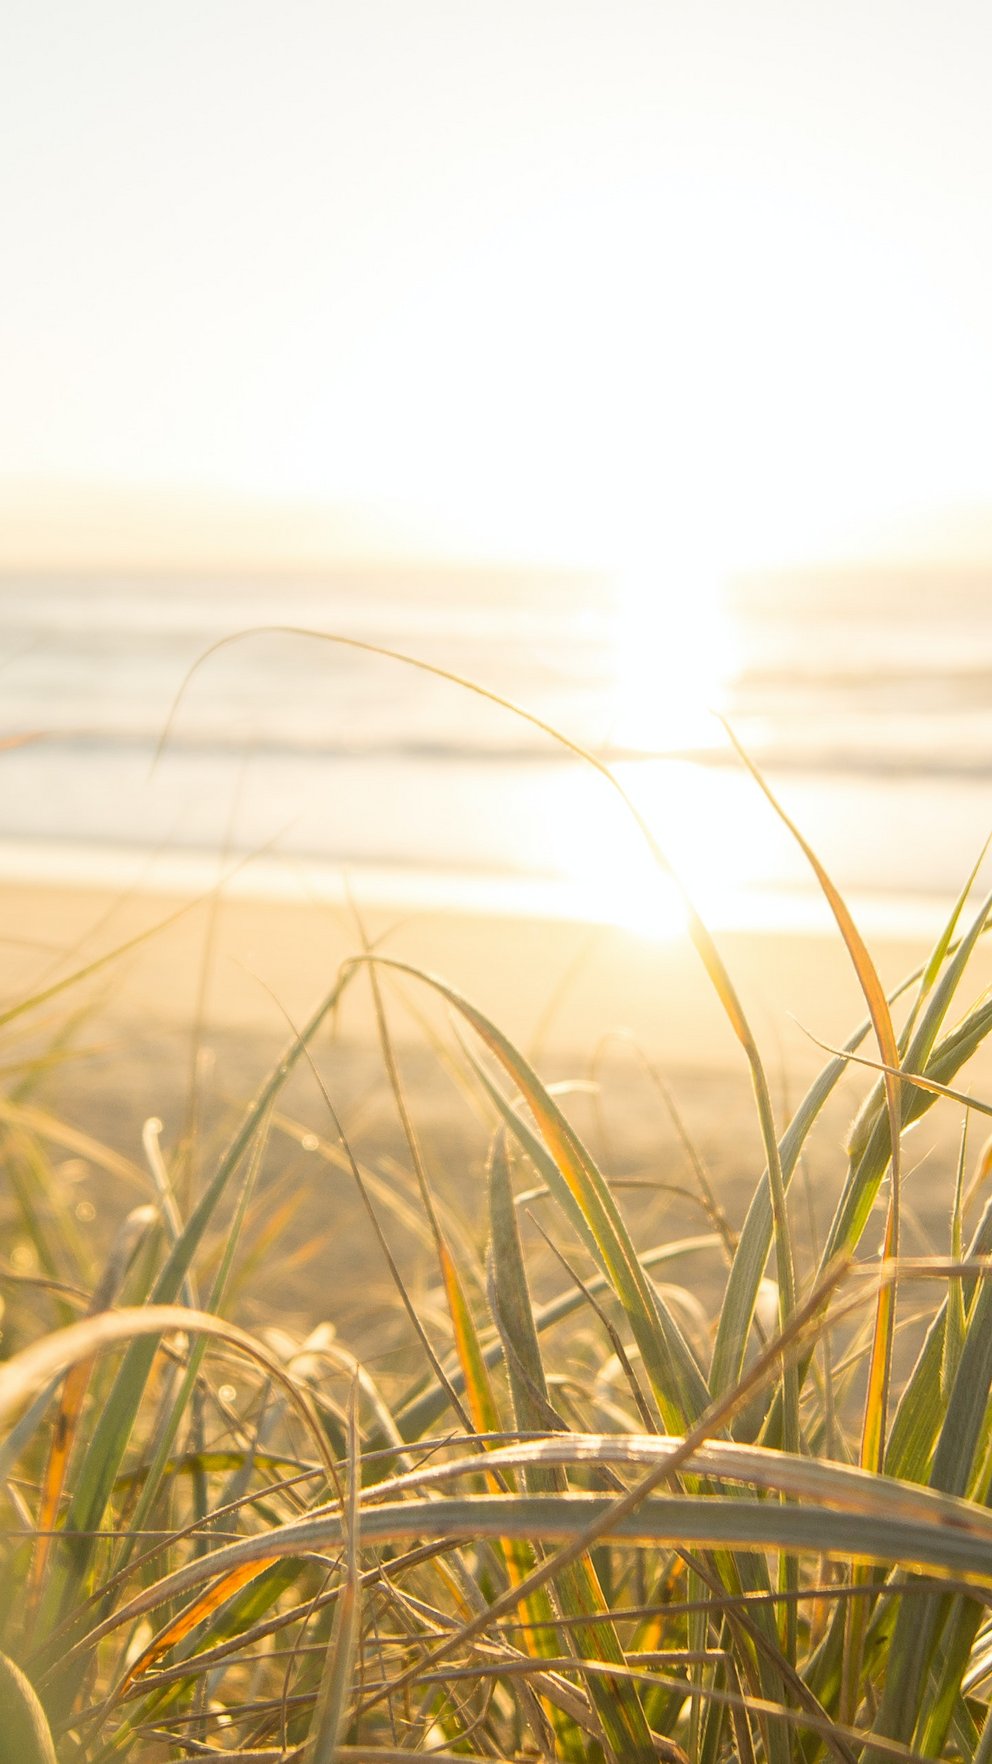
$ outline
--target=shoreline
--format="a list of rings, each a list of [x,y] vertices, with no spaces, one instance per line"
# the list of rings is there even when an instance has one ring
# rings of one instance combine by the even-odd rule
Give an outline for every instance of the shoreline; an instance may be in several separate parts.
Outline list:
[[[229,899],[252,899],[276,906],[320,903],[329,908],[348,907],[353,899],[369,909],[446,913],[476,918],[593,924],[630,931],[650,942],[669,941],[684,928],[684,915],[674,884],[662,876],[656,901],[647,893],[634,919],[614,911],[605,891],[586,890],[565,876],[438,865],[361,862],[343,865],[288,852],[237,852],[224,859],[214,852],[52,840],[0,839],[0,890],[33,887],[63,893],[77,889],[111,896],[132,894],[191,900],[220,891]],[[836,923],[812,875],[806,884],[768,883],[694,902],[711,931],[734,934],[832,935]],[[920,945],[934,942],[950,909],[953,897],[932,891],[844,890],[848,907],[865,937]]]

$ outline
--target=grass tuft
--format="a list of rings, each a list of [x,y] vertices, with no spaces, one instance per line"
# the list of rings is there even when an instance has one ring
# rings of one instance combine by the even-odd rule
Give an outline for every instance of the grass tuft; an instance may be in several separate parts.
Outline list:
[[[782,1124],[776,1121],[762,1055],[722,956],[689,903],[690,934],[738,1041],[751,1084],[765,1165],[741,1219],[696,1150],[670,1085],[650,1072],[687,1157],[709,1231],[654,1241],[568,1095],[448,980],[386,955],[364,938],[219,1146],[189,1108],[190,1131],[173,1151],[152,1121],[144,1134],[148,1172],[34,1100],[19,1061],[0,1111],[7,1249],[0,1421],[5,1599],[0,1602],[0,1764],[111,1764],[217,1756],[269,1764],[438,1758],[701,1764],[877,1764],[896,1759],[992,1759],[992,1205],[973,1218],[990,1160],[962,1134],[947,1173],[948,1241],[924,1256],[905,1254],[904,1137],[930,1109],[987,1115],[992,1104],[955,1081],[992,1031],[988,997],[961,1004],[992,901],[965,919],[973,874],[921,969],[888,994],[847,906],[817,856],[755,773],[813,867],[869,1011]],[[245,1270],[275,1263],[295,1221],[293,1159],[304,1143],[320,1161],[327,1230],[344,1230],[340,1179],[357,1197],[355,1276],[395,1295],[375,1319],[385,1346],[368,1355],[336,1331],[294,1318],[287,1273],[281,1310],[260,1315],[243,1289]],[[391,1019],[396,993],[442,1002],[454,1025],[447,1041],[425,1030],[429,1053],[474,1109],[478,1182],[469,1206],[410,1095]],[[368,984],[401,1158],[366,1157],[339,1100],[333,1053],[318,1038],[347,990]],[[833,1219],[819,1248],[790,1213],[791,1188],[841,1081],[864,1087],[854,1128],[830,1148]],[[99,1260],[76,1226],[57,1165],[82,1155],[143,1196]],[[104,957],[5,1009],[8,1029],[112,964]],[[311,1077],[320,1134],[293,1121],[284,1091],[291,1073]],[[536,718],[496,700],[590,764],[616,790],[609,767]],[[327,638],[477,691],[443,670],[348,640]],[[716,1300],[700,1325],[699,1257]],[[56,1053],[33,1063],[37,1081],[58,1084]],[[758,1313],[772,1280],[778,1314]]]

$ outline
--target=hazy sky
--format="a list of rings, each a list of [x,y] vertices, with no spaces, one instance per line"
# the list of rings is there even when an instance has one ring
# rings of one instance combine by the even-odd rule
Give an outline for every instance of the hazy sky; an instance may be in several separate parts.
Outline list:
[[[992,555],[992,20],[989,4],[920,0],[497,0],[4,0],[0,20],[0,213],[2,228],[0,487],[6,555],[244,545],[254,532],[279,549],[278,504],[313,504],[315,544],[414,546],[463,554],[654,565],[705,548],[733,562],[886,549]]]

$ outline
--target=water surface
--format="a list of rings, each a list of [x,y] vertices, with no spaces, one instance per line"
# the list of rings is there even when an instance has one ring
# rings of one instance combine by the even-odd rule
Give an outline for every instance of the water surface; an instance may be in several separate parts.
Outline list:
[[[200,887],[215,879],[219,855],[261,854],[239,880],[267,891],[338,891],[346,869],[358,894],[598,916],[670,929],[673,905],[643,856],[642,843],[604,781],[532,726],[454,686],[380,657],[283,634],[249,635],[215,653],[189,680],[162,756],[153,763],[173,700],[194,663],[216,639],[273,622],[335,631],[416,655],[511,698],[609,761],[699,902],[718,922],[812,924],[823,919],[806,866],[742,768],[714,711],[725,715],[839,883],[869,916],[894,926],[934,920],[958,889],[992,823],[992,576],[908,572],[793,575],[706,592],[697,584],[669,593],[659,584],[483,572],[339,570],[320,577],[7,576],[0,581],[3,736],[33,738],[3,753],[0,874]]]

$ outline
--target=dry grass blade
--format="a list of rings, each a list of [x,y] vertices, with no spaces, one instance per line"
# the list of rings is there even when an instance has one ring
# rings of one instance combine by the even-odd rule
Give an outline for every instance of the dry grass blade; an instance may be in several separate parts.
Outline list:
[[[658,1483],[689,1463],[700,1445],[726,1422],[768,1378],[787,1349],[794,1348],[805,1331],[816,1323],[832,1290],[844,1274],[840,1264],[826,1274],[804,1306],[792,1316],[788,1327],[766,1349],[734,1391],[711,1405],[704,1416],[686,1436],[676,1454],[663,1466],[656,1467],[624,1497],[604,1505],[599,1516],[583,1525],[576,1536],[536,1569],[524,1586],[512,1590],[493,1603],[486,1614],[464,1626],[457,1637],[434,1651],[426,1664],[435,1665],[455,1647],[479,1634],[490,1622],[516,1608],[523,1595],[569,1566],[603,1537],[623,1532],[628,1521],[635,1521],[639,1510]],[[687,1531],[682,1541],[701,1542],[713,1547],[734,1540],[690,1537]],[[780,1520],[799,1516],[796,1508],[778,1508],[775,1513]],[[568,1496],[569,1503],[578,1497]]]
[[[222,1340],[256,1362],[284,1389],[291,1404],[297,1410],[329,1473],[333,1473],[333,1460],[328,1451],[323,1429],[310,1399],[279,1361],[246,1331],[211,1314],[176,1305],[151,1305],[103,1313],[80,1321],[30,1344],[0,1367],[0,1424],[6,1420],[51,1378],[111,1348],[145,1336],[160,1337],[168,1333],[203,1334]]]

